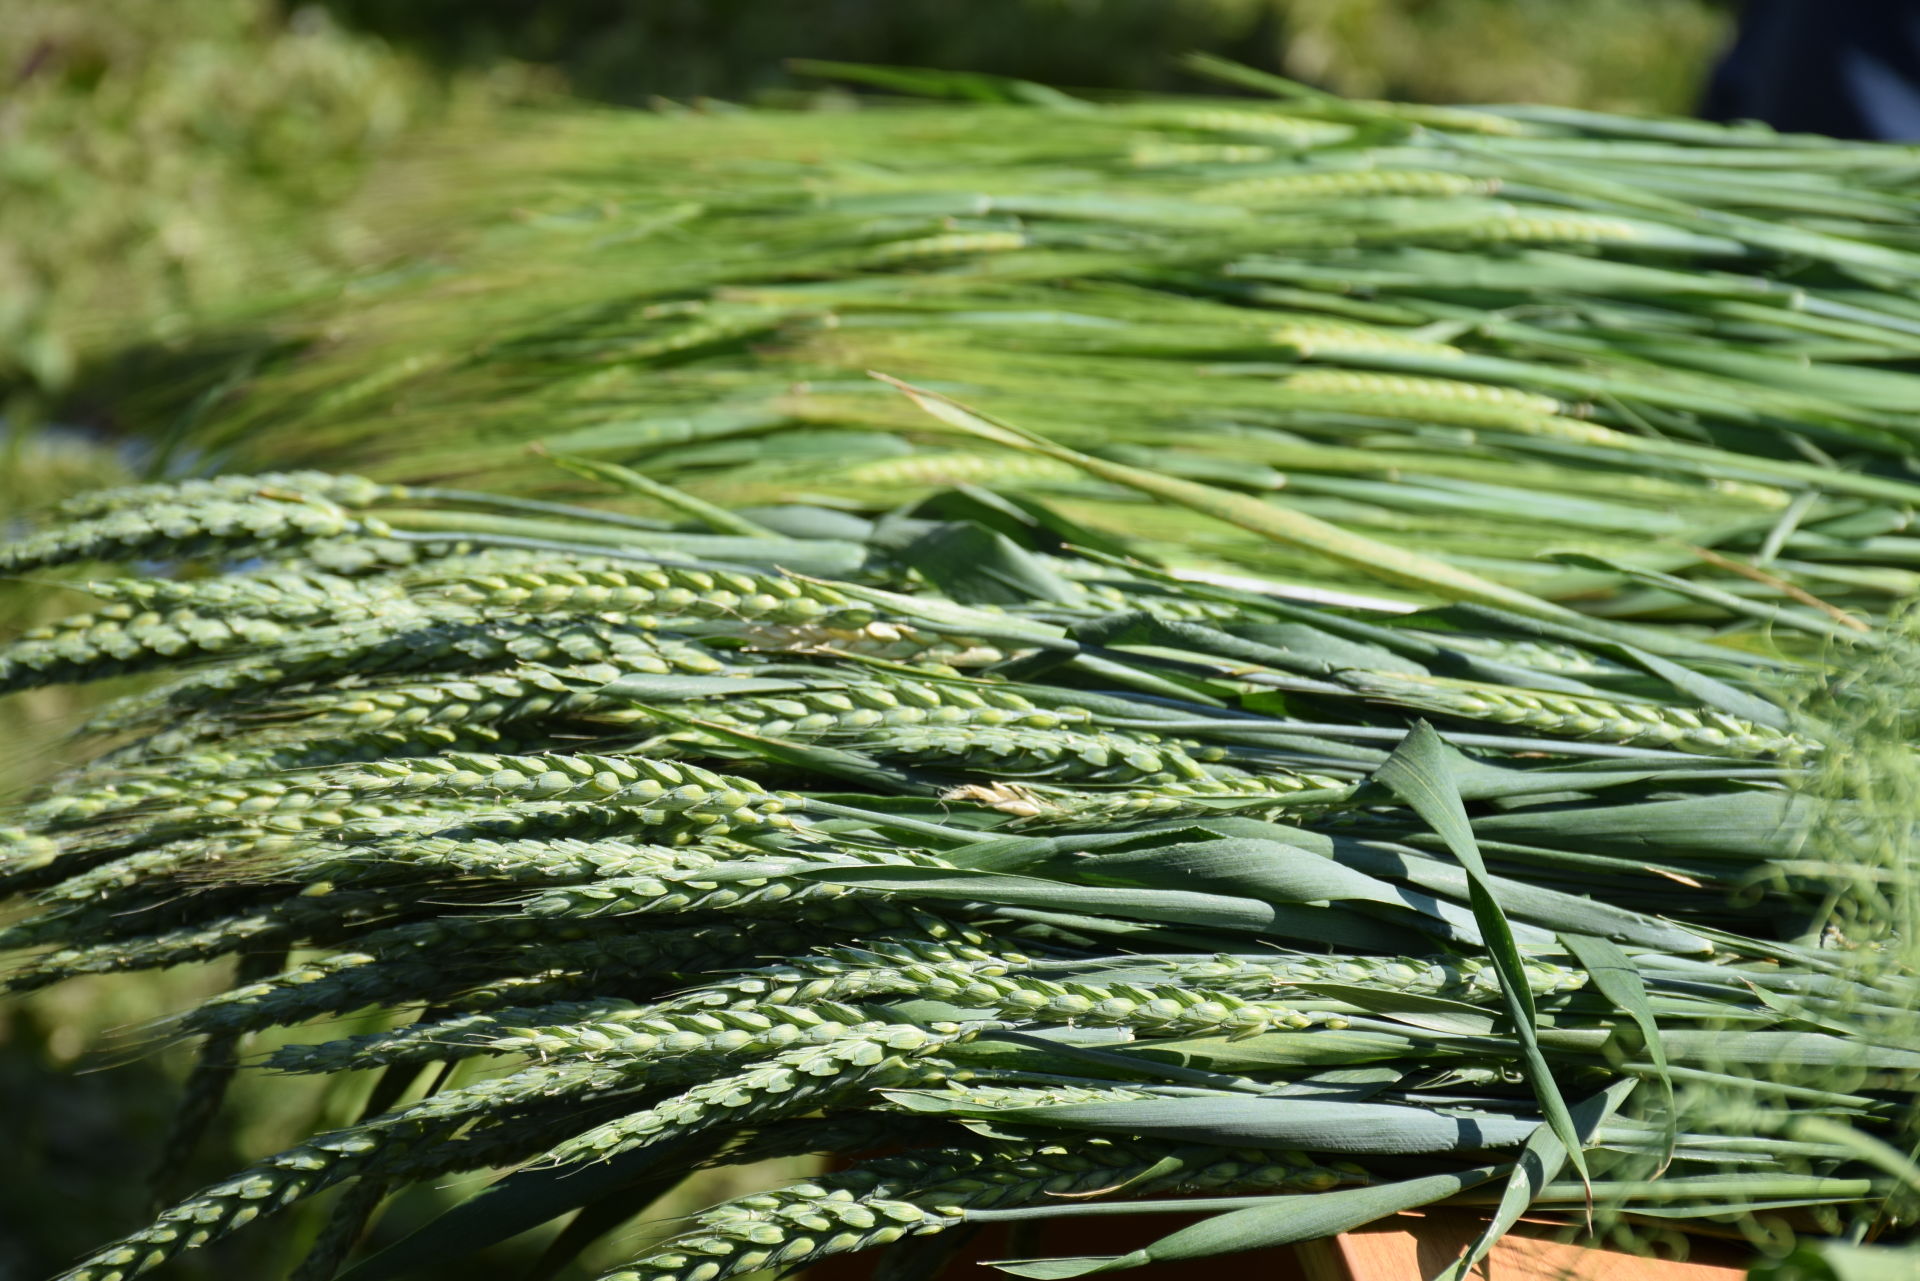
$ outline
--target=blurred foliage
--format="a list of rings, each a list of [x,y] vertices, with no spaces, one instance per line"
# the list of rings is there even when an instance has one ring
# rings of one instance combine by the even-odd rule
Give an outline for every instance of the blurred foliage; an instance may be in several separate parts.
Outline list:
[[[1201,88],[1173,68],[1173,54],[1203,48],[1350,93],[1438,101],[1522,99],[1615,109],[1686,111],[1727,25],[1725,0],[1125,0],[672,0],[529,3],[525,0],[325,0],[8,0],[0,32],[0,385],[58,391],[85,351],[110,338],[177,333],[203,308],[266,300],[352,254],[343,232],[319,214],[352,188],[368,161],[431,122],[561,90],[622,103],[698,95],[744,98],[794,84],[784,60],[798,56],[985,70],[1071,86],[1114,89]]]
[[[1605,108],[1685,112],[1693,102],[1705,64],[1725,34],[1727,5],[1709,0],[1176,0],[814,0],[587,0],[533,5],[519,0],[324,0],[342,21],[383,35],[446,66],[487,66],[504,56],[551,66],[580,94],[630,104],[654,95],[739,97],[788,82],[782,60],[795,56],[986,71],[1068,86],[1141,90],[1198,87],[1175,70],[1170,55],[1198,48],[1284,71],[1348,94],[1440,101],[1530,100]]]
[[[109,445],[73,431],[17,430],[0,433],[0,538],[17,534],[24,525],[13,519],[80,490],[126,481],[129,477],[117,451]],[[35,690],[0,702],[0,800],[47,775],[56,764],[45,744],[52,732],[72,722],[82,704],[73,690]],[[83,606],[70,594],[47,582],[0,582],[0,637]]]
[[[194,1058],[189,1046],[164,1044],[154,1012],[182,1009],[226,986],[204,966],[128,980],[122,976],[75,982],[0,1008],[0,1150],[21,1157],[0,1166],[0,1281],[41,1281],[97,1246],[103,1237],[139,1224],[154,1212],[149,1174],[166,1140],[173,1111]],[[378,1073],[354,1073],[337,1080],[247,1072],[239,1075],[218,1118],[185,1164],[165,1181],[168,1200],[229,1175],[259,1153],[281,1150],[316,1130],[347,1125],[361,1115]],[[631,1257],[645,1237],[672,1227],[672,1220],[713,1202],[802,1176],[810,1165],[790,1160],[716,1170],[649,1208],[647,1219],[595,1243],[562,1277],[589,1279]],[[294,1231],[242,1233],[203,1252],[195,1251],[155,1275],[168,1281],[285,1277],[326,1220],[330,1197],[286,1213],[299,1224]],[[550,1225],[503,1243],[420,1281],[521,1281],[556,1232]],[[402,1195],[383,1216],[375,1246],[396,1241],[470,1195],[484,1174],[464,1176]],[[253,1037],[245,1049],[249,1056],[304,1037],[298,1028]],[[385,1024],[365,1018],[335,1020],[330,1029],[340,1035],[379,1030]],[[426,1081],[414,1081],[410,1096],[423,1092]]]
[[[68,380],[81,349],[125,325],[165,333],[202,307],[259,297],[299,282],[304,269],[340,261],[316,212],[348,193],[369,159],[406,132],[469,103],[500,98],[513,75],[447,79],[371,37],[342,31],[315,7],[284,14],[265,0],[9,0],[0,33],[0,277],[0,377],[25,375],[26,385],[57,389]]]

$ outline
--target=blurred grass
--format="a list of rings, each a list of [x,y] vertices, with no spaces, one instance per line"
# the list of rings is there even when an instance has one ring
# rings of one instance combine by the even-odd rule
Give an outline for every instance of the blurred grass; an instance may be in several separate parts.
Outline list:
[[[317,7],[286,14],[264,0],[9,0],[0,33],[0,321],[0,374],[34,389],[61,389],[86,346],[131,328],[145,336],[180,328],[200,309],[268,295],[342,259],[320,212],[349,192],[368,162],[401,136],[470,104],[512,96],[513,75],[446,77],[374,37],[342,31]]]
[[[152,1214],[147,1176],[168,1130],[171,1111],[193,1057],[187,1047],[159,1047],[151,1027],[157,1011],[179,1009],[224,987],[200,966],[132,981],[114,976],[79,980],[0,1009],[0,1147],[10,1158],[0,1169],[0,1281],[39,1281]],[[287,1148],[315,1131],[349,1124],[359,1116],[377,1074],[365,1071],[333,1079],[242,1072],[218,1120],[200,1143],[191,1163],[167,1184],[169,1199],[230,1175],[258,1155]],[[155,1275],[156,1281],[251,1281],[285,1277],[325,1220],[330,1196],[288,1213],[275,1230],[238,1234],[205,1251],[193,1251]],[[716,1170],[649,1207],[644,1218],[597,1242],[564,1277],[592,1278],[631,1257],[664,1223],[719,1200],[802,1177],[814,1164],[803,1158]],[[468,1196],[491,1176],[476,1173],[407,1192],[384,1212],[373,1245],[391,1244]],[[558,1229],[550,1224],[472,1256],[443,1275],[465,1281],[521,1281]],[[310,1039],[311,1030],[285,1029],[251,1039],[245,1053],[250,1057],[291,1041]],[[378,1022],[348,1018],[329,1022],[328,1036],[378,1030]]]
[[[1288,21],[1276,61],[1289,75],[1352,95],[1438,102],[1527,101],[1617,111],[1686,115],[1693,111],[1708,68],[1732,31],[1728,4],[1682,0],[1274,0]]]
[[[1686,112],[1704,63],[1724,36],[1727,5],[1706,0],[1141,0],[841,0],[666,0],[640,5],[614,0],[529,5],[522,0],[325,0],[329,11],[448,67],[486,66],[505,56],[554,67],[577,93],[616,102],[639,103],[651,94],[739,96],[788,82],[781,62],[799,56],[989,71],[1063,85],[1143,90],[1197,87],[1172,67],[1169,55],[1196,48],[1279,69],[1345,93],[1439,101],[1520,99],[1601,107]]]
[[[1685,112],[1726,29],[1726,6],[1707,0],[972,0],[683,0],[529,3],[525,0],[343,0],[287,7],[271,0],[4,0],[0,51],[0,526],[78,489],[124,479],[141,466],[138,448],[93,424],[45,423],[89,357],[118,343],[186,333],[199,315],[270,303],[360,259],[365,251],[328,214],[382,155],[451,118],[483,123],[488,113],[563,91],[628,104],[656,95],[746,97],[792,85],[783,60],[800,56],[969,68],[1088,88],[1196,88],[1172,70],[1172,55],[1200,47],[1354,94],[1442,101],[1521,99],[1614,109]],[[0,1152],[39,1154],[0,1164],[0,1281],[36,1281],[147,1210],[143,1179],[191,1056],[180,1048],[132,1055],[110,1073],[81,1074],[80,1047],[193,999],[205,976],[192,973],[80,984],[0,1008]],[[318,1113],[344,1120],[364,1080],[331,1095],[299,1079],[246,1079],[189,1174],[203,1179],[286,1142]],[[54,740],[85,711],[71,694],[42,693],[0,702],[0,797],[58,767]],[[286,1258],[268,1234],[244,1234],[163,1274],[179,1278],[281,1276]],[[54,585],[0,583],[0,636],[73,605]],[[462,1281],[520,1276],[542,1243],[521,1239],[460,1270]],[[765,1180],[752,1169],[726,1172],[702,1189],[709,1200]],[[578,1276],[618,1262],[631,1231],[597,1247]],[[431,1214],[432,1196],[395,1208],[392,1232]],[[655,1218],[694,1207],[653,1206]]]
[[[65,388],[87,350],[123,337],[166,337],[209,308],[266,300],[352,258],[354,248],[324,214],[392,144],[444,119],[559,91],[632,104],[655,95],[745,97],[793,83],[783,63],[796,56],[969,68],[1088,88],[1197,88],[1173,67],[1174,54],[1204,48],[1353,94],[1433,101],[1520,99],[1616,109],[1685,112],[1728,25],[1724,0],[1121,0],[723,0],[577,0],[561,4],[508,0],[337,0],[288,6],[269,0],[8,0],[0,40],[0,388],[11,388],[10,418],[31,417],[36,398]]]
[[[10,518],[85,489],[123,482],[129,473],[113,445],[71,430],[23,429],[0,434],[0,539],[19,532]],[[85,702],[70,690],[34,690],[0,701],[0,801],[49,772],[54,763],[50,739],[73,720]],[[82,599],[49,583],[0,581],[0,640],[11,636],[14,631],[84,606]]]

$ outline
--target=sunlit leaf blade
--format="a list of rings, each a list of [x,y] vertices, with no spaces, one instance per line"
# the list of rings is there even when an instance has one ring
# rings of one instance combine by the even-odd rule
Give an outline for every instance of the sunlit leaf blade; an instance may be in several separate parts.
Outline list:
[[[1463,805],[1450,777],[1455,754],[1424,721],[1415,727],[1373,778],[1409,805],[1432,827],[1467,870],[1472,908],[1487,942],[1489,957],[1500,974],[1502,995],[1512,1031],[1521,1047],[1526,1074],[1548,1124],[1584,1183],[1589,1177],[1579,1133],[1539,1045],[1536,1010],[1514,935],[1491,885]]]
[[[1641,1036],[1640,1049],[1652,1063],[1660,1086],[1664,1149],[1658,1168],[1663,1173],[1671,1161],[1679,1122],[1673,1084],[1660,1031],[1642,978],[1627,954],[1609,940],[1586,934],[1563,933],[1560,940],[1591,976],[1597,989],[1632,1019]]]
[[[1487,1227],[1454,1262],[1433,1277],[1430,1281],[1464,1281],[1529,1207],[1542,1190],[1557,1177],[1569,1154],[1549,1125],[1542,1125],[1530,1136],[1503,1189],[1501,1199]],[[1587,1142],[1628,1097],[1638,1082],[1624,1079],[1571,1109],[1582,1142]]]

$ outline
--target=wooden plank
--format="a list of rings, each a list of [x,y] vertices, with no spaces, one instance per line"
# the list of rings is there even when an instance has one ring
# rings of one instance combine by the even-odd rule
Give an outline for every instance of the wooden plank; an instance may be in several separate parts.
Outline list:
[[[1011,1276],[980,1266],[989,1260],[1038,1256],[1069,1257],[1123,1254],[1209,1216],[1158,1214],[1154,1215],[1066,1217],[1024,1224],[1025,1232],[1013,1231],[1014,1225],[995,1224],[969,1236],[941,1275],[944,1281],[1015,1281]],[[1150,1265],[1116,1275],[1114,1281],[1311,1281],[1319,1280],[1303,1272],[1299,1256],[1292,1247],[1278,1247],[1196,1261]],[[804,1271],[803,1281],[872,1281],[879,1260],[876,1252],[834,1257]]]
[[[1472,1216],[1447,1211],[1424,1215],[1404,1215],[1325,1241],[1305,1243],[1298,1252],[1307,1281],[1424,1281],[1451,1263],[1477,1236],[1484,1224]],[[1732,1251],[1704,1242],[1688,1261],[1657,1259],[1560,1242],[1543,1234],[1552,1230],[1521,1224],[1498,1244],[1471,1274],[1476,1281],[1742,1281],[1746,1269]]]

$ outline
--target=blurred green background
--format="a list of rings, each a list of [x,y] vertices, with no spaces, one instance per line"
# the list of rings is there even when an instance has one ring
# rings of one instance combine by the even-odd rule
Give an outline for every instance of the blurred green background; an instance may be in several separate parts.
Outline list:
[[[632,0],[326,0],[4,0],[0,22],[0,525],[67,492],[127,475],[137,454],[84,416],[58,413],[91,357],[122,341],[184,334],[199,316],[274,303],[365,253],[332,213],[375,161],[451,122],[483,127],[489,115],[576,96],[643,108],[651,99],[709,96],[748,101],[796,87],[783,62],[804,57],[983,70],[1087,89],[1206,90],[1172,69],[1175,55],[1201,48],[1350,94],[1441,102],[1527,100],[1622,110],[1686,113],[1729,30],[1732,6],[1713,0]],[[189,1053],[147,1050],[139,1021],[190,1000],[201,984],[189,974],[79,985],[0,1007],[0,1013],[0,1281],[35,1281],[145,1215],[149,1194],[140,1177],[157,1150]],[[302,1081],[247,1081],[185,1179],[206,1182],[322,1120],[344,1121],[365,1081],[324,1096]],[[0,703],[0,788],[18,787],[59,767],[54,737],[79,714],[69,698],[46,692]],[[193,1255],[155,1277],[260,1279],[285,1275],[285,1238],[244,1232],[226,1248]],[[48,585],[0,584],[0,633],[70,604]],[[523,1238],[458,1269],[463,1281],[521,1278],[541,1244]],[[431,1212],[430,1197],[389,1216],[402,1224]],[[586,1262],[617,1262],[620,1239]]]
[[[350,253],[324,216],[374,158],[441,122],[570,94],[629,105],[702,95],[744,100],[794,84],[783,62],[797,56],[985,70],[1079,88],[1208,90],[1173,69],[1175,54],[1202,48],[1351,94],[1441,102],[1527,100],[1626,110],[1687,112],[1731,19],[1725,0],[968,0],[405,0],[335,0],[289,6],[276,0],[7,0],[0,43],[0,371],[14,399],[66,386],[88,348],[129,327],[165,335],[209,305],[264,300]]]

